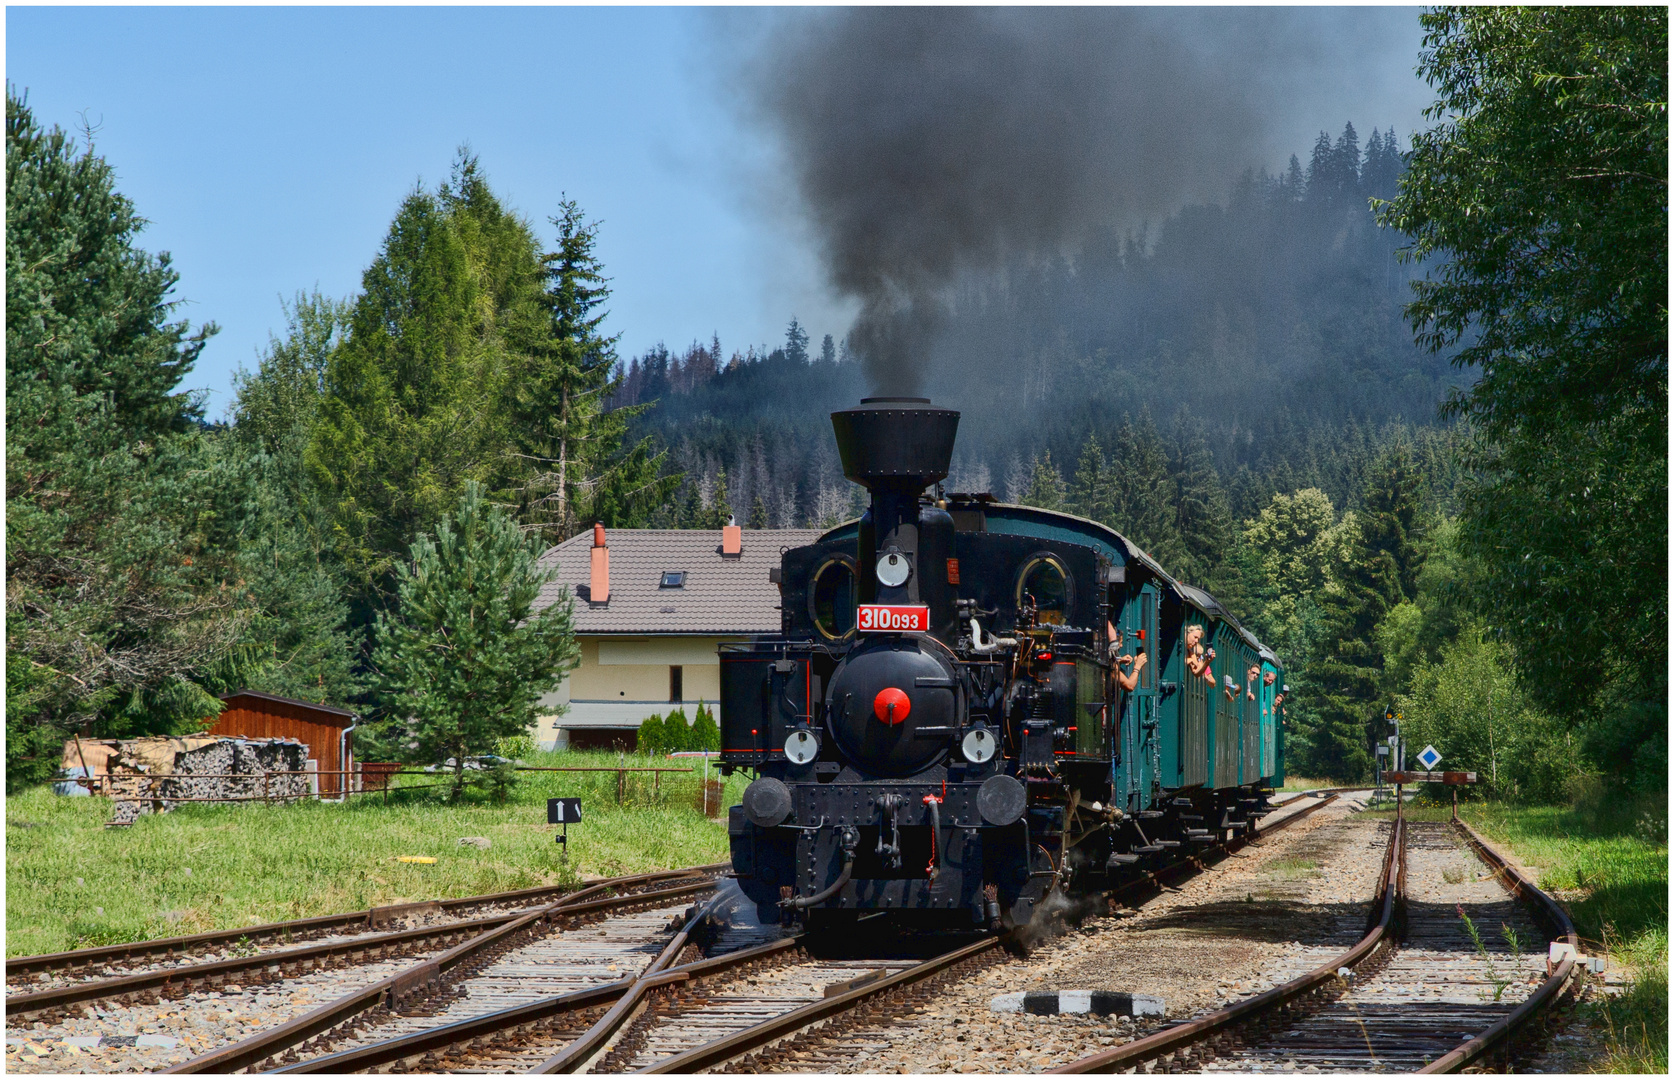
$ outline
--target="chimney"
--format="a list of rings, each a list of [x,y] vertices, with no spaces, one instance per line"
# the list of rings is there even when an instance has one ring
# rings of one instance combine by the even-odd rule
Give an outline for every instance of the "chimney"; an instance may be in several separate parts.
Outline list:
[[[609,563],[609,552],[602,523],[596,523],[594,527],[594,537],[591,552],[589,602],[596,604],[608,603],[610,588]]]
[[[741,556],[741,527],[730,521],[722,530],[722,538],[721,553],[723,557],[737,558]]]

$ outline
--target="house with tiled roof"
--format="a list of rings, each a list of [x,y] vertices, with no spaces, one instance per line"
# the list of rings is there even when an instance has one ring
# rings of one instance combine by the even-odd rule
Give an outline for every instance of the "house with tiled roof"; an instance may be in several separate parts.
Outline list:
[[[719,644],[780,631],[779,588],[771,579],[784,551],[812,543],[822,533],[813,529],[752,530],[730,525],[720,530],[607,529],[598,526],[547,550],[540,563],[558,571],[536,602],[541,609],[558,600],[563,589],[573,598],[575,631],[581,654],[580,664],[545,703],[567,705],[561,716],[556,708],[540,717],[536,741],[546,748],[632,748],[641,721],[682,706],[691,719],[700,700],[714,708],[719,694]]]

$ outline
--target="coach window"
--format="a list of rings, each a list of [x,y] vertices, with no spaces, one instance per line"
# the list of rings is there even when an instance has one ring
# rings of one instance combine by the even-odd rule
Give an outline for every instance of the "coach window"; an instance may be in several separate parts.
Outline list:
[[[1019,578],[1016,601],[1021,609],[1026,596],[1032,597],[1037,610],[1037,619],[1041,624],[1065,625],[1071,598],[1069,576],[1060,562],[1054,556],[1037,556],[1026,564]]]
[[[853,631],[856,619],[856,578],[852,567],[846,560],[832,559],[821,566],[814,576],[811,598],[812,616],[816,627],[823,636],[830,639],[841,639]]]

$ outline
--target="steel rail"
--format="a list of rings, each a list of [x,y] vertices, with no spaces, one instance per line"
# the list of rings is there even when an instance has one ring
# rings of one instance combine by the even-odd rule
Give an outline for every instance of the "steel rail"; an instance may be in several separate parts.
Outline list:
[[[651,987],[690,978],[683,974],[677,977],[667,975],[666,970],[680,954],[692,932],[714,908],[716,901],[712,901],[693,913],[679,932],[599,1020],[564,1048],[544,1061],[530,1072],[547,1074],[585,1072],[605,1054],[616,1035],[645,1009],[646,995]]]
[[[850,1011],[881,995],[933,978],[967,961],[980,958],[1003,944],[1000,938],[992,938],[950,952],[818,1002],[808,1004],[738,1032],[654,1063],[638,1072],[659,1074],[696,1072],[767,1047]],[[1266,831],[1255,831],[1214,847],[1228,854],[1272,831],[1288,826],[1335,800],[1334,793],[1268,824]],[[1204,869],[1202,858],[1206,851],[1150,872],[1109,892],[1113,898],[1150,884],[1161,884],[1163,875],[1193,867]]]
[[[431,940],[492,929],[525,916],[525,911],[369,936],[349,940],[141,972],[135,974],[69,984],[41,991],[12,995],[6,999],[5,1012],[8,1019],[67,1008],[72,1005],[151,991],[161,994],[186,993],[198,988],[219,989],[241,974],[260,973],[276,979],[285,977],[286,968],[296,971],[299,965],[306,965],[305,970],[324,969],[332,960],[392,948],[410,951]]]
[[[1575,973],[1578,938],[1573,922],[1558,902],[1534,884],[1506,857],[1464,822],[1456,820],[1455,824],[1475,852],[1513,895],[1537,908],[1561,940],[1571,946],[1571,952],[1552,969],[1550,975],[1525,1001],[1481,1033],[1419,1070],[1422,1074],[1455,1072],[1477,1063],[1530,1019],[1554,1005]]]
[[[279,970],[276,978],[284,977],[285,969],[327,967],[335,959],[392,948],[408,951],[428,941],[488,930],[526,916],[527,910],[400,931],[363,935],[339,941],[143,971],[130,975],[78,982],[7,997],[4,1011],[9,1018],[65,1009],[72,1005],[140,993],[175,994],[206,986],[219,987],[245,973]],[[559,898],[567,908],[613,889],[688,876],[682,873],[673,875],[640,875],[590,886]]]
[[[377,1068],[474,1040],[528,1027],[556,1016],[614,1002],[629,990],[638,977],[628,977],[609,983],[486,1014],[447,1025],[275,1069],[279,1073],[344,1073]],[[800,938],[791,937],[770,943],[670,968],[659,976],[656,985],[703,978],[799,947]]]
[[[924,961],[913,966],[834,996],[792,1010],[744,1030],[659,1061],[639,1072],[658,1074],[697,1072],[760,1049],[847,1012],[872,999],[937,976],[967,961],[980,958],[1002,947],[1001,938],[989,938]]]
[[[516,918],[479,935],[431,959],[348,994],[292,1020],[225,1047],[200,1055],[164,1072],[174,1073],[231,1072],[248,1068],[299,1045],[380,1004],[398,1008],[403,1000],[425,991],[453,969],[477,960],[480,954],[497,945],[512,943],[521,932],[533,929],[537,923],[636,905],[678,899],[715,887],[713,878],[649,891],[580,902],[559,901]]]
[[[608,1052],[610,1039],[639,1014],[644,994],[663,983],[706,977],[792,946],[794,938],[778,943],[661,971],[680,951],[674,945],[636,980],[629,979],[490,1014],[381,1043],[285,1066],[283,1071],[340,1071],[373,1067],[433,1052],[440,1048],[547,1019],[560,1014],[611,1003],[616,1006],[592,1029],[535,1071],[574,1071],[585,1068]],[[428,964],[389,979],[244,1042],[196,1058],[171,1071],[223,1071],[252,1066],[285,1051],[377,1004],[379,998],[397,999],[408,987],[435,979],[440,973]],[[1265,829],[1216,846],[1227,853],[1305,817],[1337,798],[1327,795],[1268,824]],[[1203,868],[1203,851],[1167,867],[1158,868],[1116,890],[1115,895],[1162,881],[1164,876],[1189,867]],[[501,931],[512,934],[533,920],[526,915]],[[243,1064],[227,1064],[204,1060],[216,1057],[231,1059],[235,1050]],[[883,985],[875,982],[862,989],[875,991]],[[935,973],[921,966],[921,976]],[[579,913],[567,908],[563,915]],[[847,995],[830,1000],[842,1002]]]
[[[1378,887],[1377,920],[1361,941],[1339,957],[1289,982],[1192,1021],[1168,1027],[1149,1036],[1077,1060],[1047,1071],[1066,1074],[1118,1072],[1219,1035],[1246,1021],[1330,984],[1342,968],[1354,968],[1394,939],[1392,933],[1405,882],[1405,820],[1396,819],[1380,873]]]
[[[655,880],[714,872],[725,869],[728,864],[720,863],[606,879],[576,890],[568,886],[541,886],[498,893],[374,907],[359,911],[298,919],[195,934],[6,959],[5,967],[8,980],[18,976],[74,969],[155,956],[169,958],[196,950],[298,935],[314,936],[336,930],[375,929],[378,925],[411,913],[432,910],[452,911],[496,904],[513,904],[544,899],[577,899],[607,888],[618,888]]]

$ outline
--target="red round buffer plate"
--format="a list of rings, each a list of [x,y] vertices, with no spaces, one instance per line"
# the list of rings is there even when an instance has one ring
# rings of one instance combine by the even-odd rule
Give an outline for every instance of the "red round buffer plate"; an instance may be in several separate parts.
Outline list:
[[[892,687],[881,690],[874,699],[874,712],[878,719],[888,725],[900,724],[907,718],[911,708],[910,698],[902,690]]]

